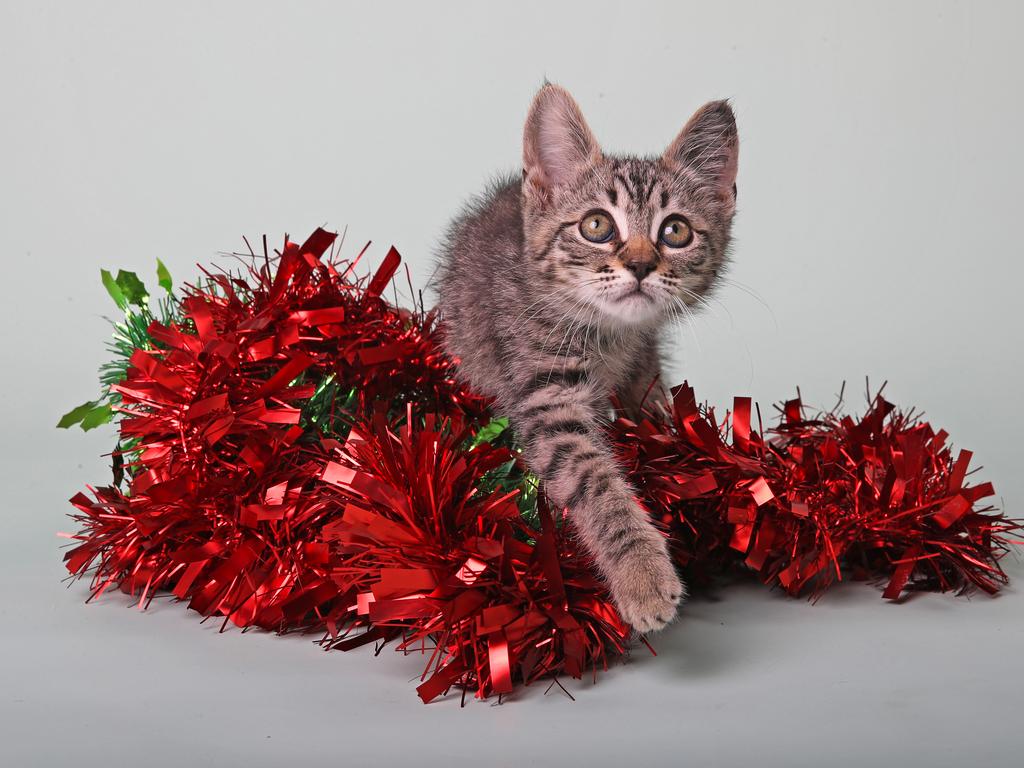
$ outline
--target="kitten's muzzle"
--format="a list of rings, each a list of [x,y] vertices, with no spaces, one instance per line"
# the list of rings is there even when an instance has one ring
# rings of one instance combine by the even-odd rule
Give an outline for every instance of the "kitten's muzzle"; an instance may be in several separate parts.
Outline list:
[[[627,241],[622,251],[621,258],[624,267],[634,275],[639,283],[649,274],[657,268],[659,260],[659,254],[650,240],[642,236],[636,236]]]

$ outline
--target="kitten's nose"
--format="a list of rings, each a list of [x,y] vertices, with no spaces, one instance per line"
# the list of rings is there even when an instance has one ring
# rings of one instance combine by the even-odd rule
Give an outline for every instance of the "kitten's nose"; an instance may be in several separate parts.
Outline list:
[[[627,241],[622,257],[623,264],[636,278],[639,283],[649,274],[656,269],[658,254],[654,247],[646,237],[636,237]]]
[[[648,274],[654,271],[656,265],[651,261],[629,261],[625,263],[626,268],[635,276],[638,282],[642,281]]]

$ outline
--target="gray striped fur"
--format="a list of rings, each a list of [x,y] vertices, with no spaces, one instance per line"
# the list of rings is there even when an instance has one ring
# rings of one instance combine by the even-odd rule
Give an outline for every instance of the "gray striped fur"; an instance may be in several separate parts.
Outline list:
[[[711,102],[696,113],[662,156],[648,158],[603,155],[569,92],[549,83],[536,96],[525,127],[523,174],[498,180],[453,222],[443,253],[438,287],[446,326],[445,345],[465,382],[496,399],[499,411],[511,417],[528,465],[541,479],[552,503],[567,507],[576,532],[592,555],[623,617],[640,632],[659,629],[672,619],[685,590],[670,560],[665,540],[636,499],[601,431],[611,414],[609,395],[615,392],[629,414],[662,406],[666,396],[660,385],[659,333],[674,316],[699,305],[725,263],[734,208],[738,139],[732,111],[726,102]],[[588,242],[581,231],[581,221],[593,211],[603,211],[615,221],[615,236],[605,243]],[[662,223],[673,213],[684,216],[694,231],[692,243],[672,248],[659,239]]]

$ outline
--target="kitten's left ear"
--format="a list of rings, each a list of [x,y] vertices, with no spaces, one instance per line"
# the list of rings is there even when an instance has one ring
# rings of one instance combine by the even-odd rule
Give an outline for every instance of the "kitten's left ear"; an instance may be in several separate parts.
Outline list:
[[[557,85],[546,83],[534,98],[525,126],[523,147],[524,191],[530,196],[542,201],[546,200],[561,187],[573,181],[585,170],[600,160],[601,151],[577,104],[568,91]]]
[[[726,100],[707,103],[693,115],[676,138],[664,153],[663,160],[670,166],[686,168],[708,185],[731,213],[735,205],[736,189],[735,185],[738,167],[739,141],[734,113]]]

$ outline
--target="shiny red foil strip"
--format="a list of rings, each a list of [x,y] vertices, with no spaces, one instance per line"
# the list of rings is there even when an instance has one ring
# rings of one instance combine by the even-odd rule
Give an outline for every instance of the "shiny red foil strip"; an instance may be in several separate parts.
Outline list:
[[[483,698],[547,676],[594,674],[628,649],[631,636],[558,511],[539,500],[535,525],[520,513],[514,490],[482,491],[482,478],[517,454],[470,438],[490,419],[485,400],[460,386],[438,343],[439,328],[433,314],[391,307],[382,297],[400,262],[393,248],[370,280],[356,280],[351,264],[324,258],[335,236],[319,229],[302,245],[287,242],[276,258],[255,259],[243,277],[212,273],[181,300],[182,323],[149,328],[158,350],[137,350],[117,391],[122,399],[119,425],[130,477],[128,488],[100,487],[72,499],[81,528],[64,562],[75,576],[91,573],[93,598],[114,587],[147,605],[157,593],[170,593],[204,616],[245,627],[323,633],[323,646],[347,650],[369,643],[392,642],[400,651],[423,653],[427,664],[417,692],[426,703],[456,686]],[[991,484],[968,482],[969,452],[952,453],[944,434],[897,411],[880,397],[860,420],[834,412],[808,417],[798,400],[784,405],[779,426],[765,435],[751,425],[751,402],[741,397],[721,424],[685,384],[675,390],[671,413],[635,423],[620,418],[608,432],[654,520],[668,532],[679,566],[698,584],[730,571],[749,571],[792,594],[819,594],[838,578],[872,578],[884,582],[884,597],[895,599],[910,589],[996,589],[1007,580],[998,562],[1017,523],[979,502],[993,494]],[[304,415],[326,381],[351,398],[326,412],[351,426],[343,443]]]

